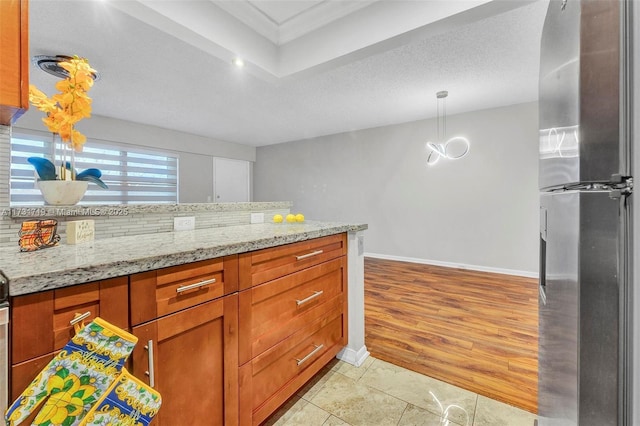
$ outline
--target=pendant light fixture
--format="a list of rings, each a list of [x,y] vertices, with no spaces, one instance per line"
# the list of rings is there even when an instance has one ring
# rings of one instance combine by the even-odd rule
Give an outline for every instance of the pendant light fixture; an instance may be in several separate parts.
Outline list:
[[[437,142],[427,142],[426,146],[430,151],[427,160],[427,165],[431,166],[436,164],[441,158],[448,159],[459,159],[465,156],[469,151],[470,144],[467,138],[460,136],[455,136],[446,140],[446,99],[448,95],[448,91],[440,91],[436,93],[437,103]]]

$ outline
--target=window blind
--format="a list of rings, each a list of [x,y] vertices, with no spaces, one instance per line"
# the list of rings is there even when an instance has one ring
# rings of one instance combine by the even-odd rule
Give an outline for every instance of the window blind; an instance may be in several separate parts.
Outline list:
[[[143,149],[135,146],[124,147],[104,142],[91,140],[87,142],[82,152],[75,155],[75,167],[78,173],[88,168],[98,168],[102,173],[102,179],[109,188],[105,190],[90,182],[87,192],[80,203],[84,205],[162,203],[177,203],[177,175],[178,161],[177,156],[171,153]],[[18,135],[14,133],[11,140],[10,205],[28,206],[44,204],[43,199],[35,184],[37,175],[27,158],[33,156],[51,158],[53,152],[51,139],[28,135]],[[58,143],[56,165],[61,164],[62,146]]]

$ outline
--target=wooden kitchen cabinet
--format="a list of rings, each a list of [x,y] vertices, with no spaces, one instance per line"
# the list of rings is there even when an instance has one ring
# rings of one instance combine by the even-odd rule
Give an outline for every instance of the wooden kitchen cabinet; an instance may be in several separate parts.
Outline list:
[[[88,323],[97,316],[125,330],[129,329],[128,277],[120,277],[101,281],[16,297],[12,298],[11,322],[11,400],[15,399],[53,357],[75,334],[73,326],[70,322],[78,314],[85,314],[84,322]]]
[[[2,54],[0,62],[0,125],[11,125],[28,107],[29,63],[28,18],[28,0],[1,0],[0,5],[0,43]]]
[[[133,374],[159,391],[162,396],[162,406],[153,424],[166,426],[179,425],[238,425],[237,348],[238,295],[234,294],[183,310],[133,328],[133,334],[140,339],[133,353]]]
[[[133,352],[132,373],[159,391],[162,396],[162,406],[154,421],[154,425],[238,425],[238,255],[224,257],[202,261],[130,275],[131,322],[134,326],[132,332],[139,340]]]
[[[26,388],[43,368],[46,367],[56,354],[56,352],[53,352],[12,366],[12,376],[10,394],[11,401],[15,400]]]
[[[192,425],[257,425],[264,421],[332,359],[347,343],[347,234],[338,234],[236,255],[232,255],[139,273],[127,276],[11,298],[11,398],[15,399],[35,376],[70,339],[74,332],[69,322],[76,313],[87,314],[86,322],[97,316],[133,333],[139,339],[127,366],[134,375],[159,391],[162,397],[162,406],[152,423],[157,426]]]
[[[240,288],[246,288],[239,292],[239,355],[240,425],[257,425],[264,421],[334,357],[347,343],[348,328],[347,321],[347,284],[346,233],[252,252],[240,255]]]

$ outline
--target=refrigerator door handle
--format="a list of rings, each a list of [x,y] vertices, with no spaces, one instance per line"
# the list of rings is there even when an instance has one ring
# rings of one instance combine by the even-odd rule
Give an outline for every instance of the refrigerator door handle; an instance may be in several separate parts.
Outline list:
[[[541,236],[540,241],[540,261],[539,292],[540,300],[543,305],[546,305],[547,300],[546,289],[546,242]]]
[[[546,305],[546,264],[547,260],[546,260],[547,218],[547,209],[541,206],[540,211],[540,237],[539,248],[540,252],[539,265],[539,294],[542,305]]]

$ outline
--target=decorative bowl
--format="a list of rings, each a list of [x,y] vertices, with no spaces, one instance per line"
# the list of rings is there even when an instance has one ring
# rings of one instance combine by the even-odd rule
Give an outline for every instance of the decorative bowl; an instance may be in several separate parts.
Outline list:
[[[51,205],[75,205],[83,198],[88,186],[89,181],[63,180],[39,180],[37,185],[42,194],[46,204]]]

